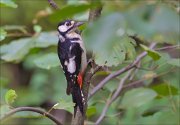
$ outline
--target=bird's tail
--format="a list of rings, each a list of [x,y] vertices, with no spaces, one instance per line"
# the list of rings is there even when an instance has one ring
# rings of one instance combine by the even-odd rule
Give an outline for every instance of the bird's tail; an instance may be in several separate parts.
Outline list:
[[[74,116],[75,116],[77,111],[77,107],[79,107],[80,111],[82,114],[83,116],[84,112],[84,97],[81,89],[79,85],[78,84],[74,84],[72,90],[72,97],[74,104],[75,102],[74,111]]]

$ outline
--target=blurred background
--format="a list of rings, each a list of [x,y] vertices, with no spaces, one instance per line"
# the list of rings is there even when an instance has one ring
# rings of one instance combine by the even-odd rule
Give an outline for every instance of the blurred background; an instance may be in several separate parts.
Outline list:
[[[54,0],[60,8],[60,10],[54,10],[49,4],[47,0],[1,0],[0,5],[0,54],[1,58],[0,67],[0,92],[1,96],[0,103],[1,118],[12,107],[28,106],[39,107],[47,111],[57,103],[60,104],[51,113],[66,125],[70,124],[73,111],[71,96],[66,96],[66,81],[62,71],[59,65],[59,61],[57,55],[57,46],[58,38],[56,30],[58,23],[65,19],[71,19],[83,21],[88,21],[89,9],[102,5],[103,7],[101,17],[95,21],[81,27],[83,37],[89,55],[93,55],[95,62],[99,65],[105,65],[104,70],[97,72],[92,81],[91,90],[107,75],[131,63],[143,49],[132,39],[127,35],[136,35],[144,41],[144,45],[148,45],[153,42],[157,42],[157,48],[168,46],[178,46],[180,36],[179,25],[180,4],[178,0],[101,0],[94,2],[83,0]],[[179,125],[179,119],[180,104],[179,95],[179,86],[180,80],[179,75],[180,59],[179,61],[180,53],[179,48],[173,49],[169,49],[151,54],[144,58],[141,63],[141,67],[127,82],[127,84],[137,80],[144,79],[140,82],[145,87],[133,89],[126,92],[117,99],[110,107],[102,124],[105,125],[130,125],[141,124],[145,125],[150,124]],[[112,80],[97,93],[88,101],[88,106],[86,124],[93,124],[101,113],[106,102],[111,96],[117,88],[119,81],[124,75],[124,74]],[[4,125],[47,125],[54,124],[48,119],[35,113],[27,112],[19,112],[9,119],[3,122]],[[12,104],[8,103],[5,96],[9,89],[15,90],[17,97]]]

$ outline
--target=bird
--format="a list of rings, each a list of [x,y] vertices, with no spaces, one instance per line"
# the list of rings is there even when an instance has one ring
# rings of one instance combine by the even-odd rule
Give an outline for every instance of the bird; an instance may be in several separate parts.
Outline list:
[[[58,52],[58,56],[60,61],[61,67],[63,70],[64,74],[66,78],[67,83],[66,94],[69,95],[71,94],[72,95],[72,99],[75,104],[74,109],[74,116],[75,116],[77,111],[77,107],[79,107],[81,113],[84,114],[84,105],[85,101],[83,92],[82,91],[83,78],[84,72],[86,68],[87,64],[86,51],[83,40],[82,39],[81,34],[77,28],[85,23],[83,22],[71,20],[66,20],[59,23],[57,28],[58,32],[59,39],[58,44],[57,50]]]

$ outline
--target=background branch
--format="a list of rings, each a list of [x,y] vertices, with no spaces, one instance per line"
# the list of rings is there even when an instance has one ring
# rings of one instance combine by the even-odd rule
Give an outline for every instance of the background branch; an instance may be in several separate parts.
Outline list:
[[[102,6],[101,6],[96,9],[91,9],[89,13],[89,19],[87,20],[91,21],[95,21],[101,14],[102,8]]]
[[[172,46],[167,46],[160,48],[154,49],[158,51],[165,50],[173,49],[180,48],[180,45],[176,45]]]
[[[157,75],[147,78],[144,78],[139,80],[128,83],[125,85],[124,85],[122,90],[120,94],[122,94],[131,89],[145,86],[145,84],[143,84],[143,81],[150,79],[156,78],[167,74],[170,72],[174,72],[172,71],[176,68],[172,68],[168,71]]]
[[[48,0],[49,4],[53,7],[51,8],[58,9],[59,9],[58,5],[53,1],[55,0]]]
[[[51,120],[58,125],[62,125],[54,116],[38,108],[30,107],[17,107],[19,108],[15,108],[8,112],[0,119],[1,121],[6,119],[12,115],[18,112],[25,111],[29,111],[41,114],[41,115],[45,116]]]

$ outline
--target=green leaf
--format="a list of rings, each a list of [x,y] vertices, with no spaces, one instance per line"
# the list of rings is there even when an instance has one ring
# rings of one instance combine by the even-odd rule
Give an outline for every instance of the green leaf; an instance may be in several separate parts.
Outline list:
[[[48,54],[47,54],[38,58],[34,60],[35,65],[41,68],[45,69],[49,69],[53,67],[59,66],[60,63],[58,57],[56,53],[50,53]]]
[[[27,55],[32,48],[36,48],[36,47],[40,48],[44,48],[48,47],[52,45],[57,45],[58,39],[58,38],[54,32],[43,32],[38,35],[38,36],[27,38],[22,38],[18,40],[15,40],[8,44],[2,45],[0,50],[1,58],[2,59],[9,62],[13,61],[17,62],[22,60],[23,59],[25,55]]]
[[[95,3],[91,4],[86,4],[74,5],[70,5],[66,6],[52,14],[51,16],[50,14],[50,20],[54,21],[58,21],[72,17],[73,15],[81,13],[91,8],[93,8],[99,6],[99,3],[97,2],[94,4]]]
[[[125,57],[132,59],[136,55],[135,52],[134,46],[131,43],[131,39],[125,35],[124,34],[125,32],[123,27],[125,27],[125,22],[122,16],[123,15],[117,14],[119,13],[115,13],[110,15],[102,17],[98,20],[92,24],[89,25],[86,30],[85,30],[83,35],[86,46],[87,49],[93,51],[95,60],[98,65],[104,65],[111,66],[115,65],[116,66],[121,63],[127,58]]]
[[[86,114],[88,118],[96,114],[96,107],[94,106],[89,106],[86,112]]]
[[[159,4],[149,5],[145,4],[139,7],[137,6],[127,10],[124,14],[126,19],[127,25],[129,30],[133,30],[131,31],[135,33],[133,34],[138,34],[139,36],[144,38],[148,41],[152,41],[163,42],[165,41],[172,44],[173,43],[178,43],[179,41],[179,15],[177,12],[173,11],[172,7],[167,6],[164,4]]]
[[[34,27],[33,28],[36,33],[40,33],[42,29],[43,28],[39,25],[34,25]]]
[[[168,60],[168,62],[167,63],[174,66],[180,67],[180,59],[179,58],[177,59],[172,59]]]
[[[30,50],[32,46],[32,44],[33,40],[31,43],[31,39],[27,38],[23,39],[17,40],[11,42],[11,43],[3,45],[2,44],[0,52],[1,54],[1,59],[2,59],[9,62],[10,61],[18,61],[22,59]]]
[[[159,60],[161,56],[160,55],[158,52],[153,50],[142,44],[139,45],[148,53],[148,54],[152,59],[156,61],[157,60]]]
[[[151,87],[153,90],[157,92],[157,93],[160,97],[164,96],[168,96],[177,95],[178,94],[178,90],[173,86],[169,85],[166,83],[161,83],[163,84],[156,85]]]
[[[179,120],[179,116],[178,118],[179,115],[176,111],[176,113],[170,110],[166,110],[168,111],[164,111],[158,112],[155,114],[154,115],[153,117],[155,117],[153,118],[157,120],[157,124],[160,124],[158,125],[163,124],[171,125],[175,124],[173,125],[178,124]]]
[[[6,6],[14,8],[17,8],[17,4],[14,3],[13,0],[0,0],[0,5]]]
[[[172,59],[169,55],[168,53],[159,53],[161,54],[161,58],[157,61],[154,62],[156,67],[157,66],[158,66],[155,71],[156,71],[157,75],[158,74],[169,71],[172,69],[172,65],[168,64],[167,62]]]
[[[163,76],[162,75],[162,80],[166,83],[167,83],[173,86],[177,89],[180,90],[179,83],[180,80],[179,75],[180,70],[178,67],[177,70],[176,68],[174,72],[171,72]]]
[[[138,89],[134,89],[127,92],[125,94],[122,101],[122,106],[126,108],[133,107],[139,107],[154,99],[155,98],[157,94],[154,90],[145,88],[136,88]]]
[[[69,111],[69,112],[73,113],[73,109],[74,105],[75,105],[72,101],[68,102],[62,99],[59,101],[60,102],[56,104],[52,107],[55,109],[63,109]]]
[[[33,43],[32,41],[32,44],[34,44],[33,47],[34,49],[34,47],[45,48],[53,45],[57,45],[58,41],[58,37],[56,33],[57,32],[43,32],[41,33],[37,36],[33,38],[29,38],[35,42]]]
[[[4,40],[7,34],[7,32],[2,28],[0,28],[0,41]]]
[[[38,89],[38,90],[31,87],[29,88],[24,87],[22,88],[23,87],[19,88],[20,89],[16,90],[18,94],[19,95],[20,95],[17,99],[15,103],[17,105],[39,105],[43,103],[47,97],[47,94],[43,94],[46,92],[44,90],[38,91],[41,89]]]
[[[156,125],[154,124],[158,125],[162,125],[160,124],[167,125],[177,125],[178,123],[178,118],[179,120],[178,115],[178,114],[173,112],[169,110],[165,110],[167,111],[160,111],[156,113],[153,115],[152,115],[145,117],[141,117],[139,118],[137,123],[135,124],[143,124],[141,125],[149,124]]]
[[[16,94],[15,90],[10,89],[10,90],[7,91],[5,95],[5,100],[8,105],[12,104],[15,100],[17,98],[17,94]]]
[[[119,81],[120,80],[114,79],[113,79],[109,81],[108,84],[105,85],[105,88],[111,92],[112,92],[117,89]]]
[[[156,34],[154,35],[155,41],[159,41],[163,42],[165,41],[172,44],[179,43],[179,36],[180,38],[179,29],[179,14],[170,7],[166,6],[164,4],[160,4],[162,5],[157,7],[158,11],[157,12],[155,8],[154,11],[154,15],[153,13],[150,22],[151,27],[156,31]],[[170,22],[172,23],[169,23]]]

